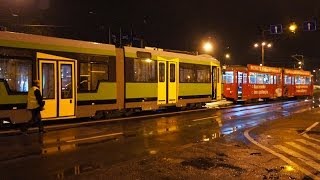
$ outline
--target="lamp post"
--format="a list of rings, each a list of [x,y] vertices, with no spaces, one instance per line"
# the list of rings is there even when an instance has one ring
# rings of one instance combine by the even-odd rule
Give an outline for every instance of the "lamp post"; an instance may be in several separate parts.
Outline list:
[[[257,43],[254,44],[254,47],[257,48],[260,46],[261,46],[261,64],[264,65],[264,61],[265,47],[270,48],[273,46],[271,45],[273,44],[269,43],[263,41],[261,44]]]

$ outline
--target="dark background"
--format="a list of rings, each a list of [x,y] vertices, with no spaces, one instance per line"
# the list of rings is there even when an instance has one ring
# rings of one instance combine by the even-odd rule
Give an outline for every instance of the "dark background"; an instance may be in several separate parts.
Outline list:
[[[132,33],[137,37],[144,40],[144,45],[148,46],[186,51],[201,52],[201,43],[209,38],[213,41],[215,50],[212,54],[224,63],[245,65],[249,63],[260,64],[261,49],[253,49],[253,44],[262,40],[261,30],[268,30],[271,24],[282,24],[286,29],[291,22],[295,22],[300,27],[304,21],[314,20],[318,22],[320,6],[320,0],[242,0],[225,0],[221,1],[215,0],[194,1],[166,0],[161,1],[145,0],[137,1],[133,0],[129,1],[97,0],[0,0],[0,25],[6,27],[10,31],[15,31],[100,42],[109,43],[109,31],[118,38],[121,27],[122,35],[128,35]],[[293,67],[298,62],[290,57],[295,54],[304,55],[306,68],[310,70],[320,68],[320,53],[319,49],[320,31],[312,32],[305,32],[300,29],[294,34],[285,29],[281,35],[271,35],[266,31],[266,40],[273,43],[273,48],[266,50],[265,65]],[[224,57],[225,53],[230,53],[232,57],[227,62]],[[43,26],[29,26],[31,25],[45,25]]]

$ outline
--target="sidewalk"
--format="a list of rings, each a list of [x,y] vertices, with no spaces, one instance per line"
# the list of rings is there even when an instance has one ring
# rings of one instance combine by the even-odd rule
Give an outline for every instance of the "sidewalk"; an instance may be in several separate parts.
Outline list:
[[[205,141],[189,144],[165,153],[148,155],[142,158],[117,164],[109,168],[80,175],[77,179],[85,179],[89,178],[94,179],[260,179],[306,179],[306,175],[288,165],[287,163],[270,153],[253,144],[244,137],[244,131],[238,131],[234,133],[220,138],[213,137]],[[252,130],[249,134],[257,141],[269,147],[273,144],[294,139],[301,136],[299,134],[307,128],[311,124],[319,120],[320,109],[296,114],[286,118],[270,121]]]
[[[205,107],[210,108],[217,108],[229,106],[233,104],[233,103],[234,102],[225,100],[222,100],[218,101],[213,101],[209,103],[206,103]]]

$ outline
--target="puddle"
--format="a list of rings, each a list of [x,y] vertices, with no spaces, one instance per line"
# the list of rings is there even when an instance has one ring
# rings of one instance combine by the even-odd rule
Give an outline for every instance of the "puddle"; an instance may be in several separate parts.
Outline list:
[[[81,165],[76,165],[73,167],[63,170],[59,172],[55,175],[56,179],[64,179],[73,176],[75,176],[92,171],[97,170],[101,168],[101,165],[95,164],[83,164]]]
[[[201,158],[197,158],[183,161],[182,163],[181,161],[181,165],[185,166],[189,166],[194,167],[198,169],[204,170],[208,170],[214,168],[223,168],[227,169],[234,170],[241,173],[245,171],[245,170],[241,168],[230,164],[224,163],[225,160],[222,158],[215,158],[199,157]]]

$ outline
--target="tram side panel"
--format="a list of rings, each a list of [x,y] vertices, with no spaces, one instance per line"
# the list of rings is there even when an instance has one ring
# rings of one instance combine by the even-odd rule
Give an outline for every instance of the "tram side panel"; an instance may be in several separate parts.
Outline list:
[[[225,70],[223,76],[223,84],[224,82],[223,89],[223,95],[226,99],[234,101],[236,101],[238,100],[238,96],[237,94],[238,90],[237,81],[237,72],[239,71],[233,70]]]
[[[22,49],[14,48],[14,43],[8,47],[6,43],[3,44],[2,40],[0,39],[0,78],[0,120],[5,120],[10,121],[13,123],[20,123],[29,121],[31,118],[31,113],[26,110],[27,102],[27,93],[32,81],[32,77],[34,61],[35,53],[31,51]],[[0,37],[6,37],[0,35]]]
[[[157,74],[158,70],[157,61],[153,58],[151,53],[140,48],[124,47],[125,59],[124,57],[125,79],[124,94],[125,108],[128,112],[140,110],[154,110],[159,108],[157,103],[158,97],[158,87]]]
[[[274,99],[278,97],[281,97],[282,93],[282,87],[281,70],[280,68],[268,67],[266,66],[248,65],[249,82],[250,94],[248,99]]]
[[[283,72],[283,76],[284,80],[283,85],[283,92],[284,90],[283,96],[286,97],[291,97],[308,96],[312,96],[313,92],[312,86],[312,80],[311,73],[310,71],[306,71],[293,69],[284,69]]]
[[[213,95],[213,91],[214,85],[211,80],[212,75],[211,69],[212,69],[210,60],[204,60],[195,56],[187,56],[181,58],[179,62],[179,79],[178,98],[177,107],[183,107],[187,106],[196,107],[201,107],[201,105],[212,100]],[[218,83],[216,88],[219,88],[220,86]],[[218,91],[220,90],[216,90],[216,92]],[[219,94],[216,96],[220,96]]]

